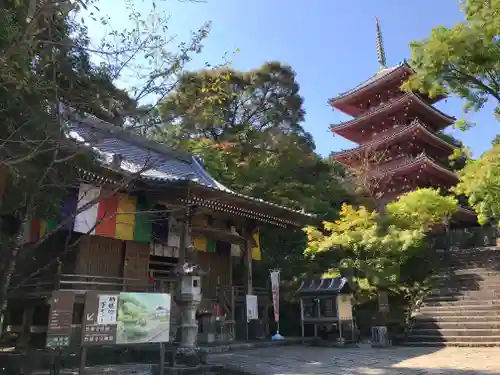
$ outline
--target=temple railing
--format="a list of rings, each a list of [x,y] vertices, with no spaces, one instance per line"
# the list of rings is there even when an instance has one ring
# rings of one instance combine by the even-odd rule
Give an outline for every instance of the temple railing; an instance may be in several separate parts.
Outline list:
[[[428,235],[427,242],[431,248],[438,250],[450,250],[465,249],[479,247],[483,247],[496,246],[496,240],[500,237],[499,228],[492,226],[482,227],[458,229],[453,229],[437,233],[432,233]]]
[[[83,294],[88,291],[104,291],[111,292],[130,291],[145,292],[154,290],[154,287],[145,280],[130,278],[119,277],[97,276],[81,274],[58,274],[50,275],[34,278],[26,282],[22,282],[19,284],[14,284],[10,291],[11,295],[31,295],[33,296],[50,294],[54,290],[71,290],[78,294]]]
[[[410,155],[397,158],[376,166],[371,173],[373,177],[380,177],[386,174],[395,172],[395,171],[404,167],[412,164],[420,160],[424,160],[426,159],[441,169],[449,174],[454,175],[454,173],[448,168],[429,156],[424,152],[423,152],[415,156],[410,156]]]
[[[370,109],[359,116],[347,121],[336,124],[330,125],[330,129],[340,128],[342,127],[346,127],[350,125],[364,121],[368,118],[379,114],[383,114],[386,110],[390,109],[394,105],[401,101],[402,102],[410,97],[410,94],[403,94],[403,95],[396,97]]]

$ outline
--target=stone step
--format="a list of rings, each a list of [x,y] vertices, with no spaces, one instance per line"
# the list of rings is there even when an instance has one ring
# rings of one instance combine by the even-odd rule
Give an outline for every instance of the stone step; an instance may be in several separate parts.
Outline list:
[[[452,270],[452,276],[458,275],[460,276],[465,275],[473,277],[476,276],[481,276],[482,278],[489,277],[500,277],[500,270],[496,270],[489,268],[480,267],[476,268],[471,268]],[[443,271],[445,272],[438,273],[438,276],[449,277],[449,272]]]
[[[440,311],[433,313],[429,314],[423,313],[418,313],[412,317],[417,322],[433,322],[437,324],[444,322],[456,322],[458,321],[463,323],[472,322],[485,322],[500,321],[500,312],[494,311],[483,311],[473,312],[467,311],[467,314],[457,314],[453,311],[441,312]]]
[[[425,297],[423,301],[424,303],[445,302],[450,302],[466,301],[464,302],[471,301],[475,301],[479,302],[479,301],[499,299],[500,297],[500,293],[496,294],[487,292],[479,292],[477,293],[467,294],[463,294],[455,293],[457,294],[437,295],[432,295]]]
[[[500,336],[468,336],[464,335],[458,336],[443,336],[438,334],[432,335],[433,334],[425,335],[415,335],[411,334],[408,338],[409,342],[460,342],[486,343],[496,342],[500,344]]]
[[[448,337],[465,336],[470,337],[474,336],[481,337],[491,336],[500,338],[500,329],[480,328],[476,329],[458,328],[433,328],[427,329],[415,328],[411,330],[411,336],[439,336]]]
[[[451,255],[457,254],[461,255],[462,254],[470,254],[481,253],[489,251],[500,251],[500,247],[494,246],[477,246],[477,247],[462,249],[451,249],[443,251],[436,251],[439,253]]]
[[[488,329],[500,331],[500,319],[497,321],[460,321],[459,322],[457,318],[456,321],[448,321],[450,322],[442,321],[416,321],[412,329],[431,330],[450,329],[464,329],[469,330],[484,329]]]
[[[475,310],[471,309],[450,309],[436,308],[434,309],[422,309],[418,311],[415,315],[416,316],[435,318],[460,317],[461,320],[466,317],[479,316],[487,317],[496,319],[496,317],[500,315],[500,310],[490,309]]]
[[[496,309],[500,310],[500,299],[488,300],[483,299],[481,300],[470,300],[460,299],[462,300],[440,301],[424,301],[420,310],[423,308],[465,308],[478,307],[479,310],[486,309]]]
[[[403,346],[422,347],[447,347],[445,346],[454,347],[500,347],[500,342],[463,342],[459,341],[447,342],[433,342],[423,341],[417,340],[419,341],[407,341],[402,344]]]

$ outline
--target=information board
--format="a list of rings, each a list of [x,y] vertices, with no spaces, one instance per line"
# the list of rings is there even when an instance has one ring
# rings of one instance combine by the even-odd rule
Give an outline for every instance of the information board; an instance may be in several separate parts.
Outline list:
[[[48,325],[46,346],[54,348],[61,347],[66,347],[70,345],[70,339],[72,331],[72,323],[75,298],[75,293],[71,291],[53,291],[50,303],[49,320]]]
[[[101,294],[94,292],[88,292],[86,296],[82,338],[82,344],[86,346],[109,344],[162,343],[170,341],[170,320],[171,298],[169,294],[153,293],[131,293],[125,292],[113,294],[109,293]]]

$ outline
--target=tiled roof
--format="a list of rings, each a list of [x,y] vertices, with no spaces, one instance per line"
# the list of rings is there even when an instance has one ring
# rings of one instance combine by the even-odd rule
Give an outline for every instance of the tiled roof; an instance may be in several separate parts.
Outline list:
[[[351,289],[346,278],[342,277],[338,277],[336,278],[318,279],[306,280],[302,281],[300,286],[296,293],[300,295],[335,295],[341,293],[349,292]]]
[[[372,84],[373,83],[378,81],[395,71],[404,66],[408,66],[406,62],[403,62],[393,67],[387,68],[380,70],[375,74],[355,87],[345,92],[341,93],[335,97],[330,100],[334,101],[345,97]]]
[[[175,150],[156,142],[134,134],[124,129],[95,118],[82,118],[75,114],[71,114],[71,119],[67,123],[69,137],[76,141],[91,147],[100,154],[104,164],[110,165],[115,154],[121,158],[120,167],[124,172],[133,173],[140,172],[142,179],[152,181],[178,182],[183,181],[194,183],[208,189],[215,190],[251,201],[263,204],[305,216],[312,217],[312,215],[259,199],[238,193],[221,184],[206,171],[201,160],[192,154]]]
[[[442,122],[447,125],[451,125],[457,118],[446,114],[437,108],[425,102],[419,95],[412,92],[408,92],[394,99],[375,107],[359,116],[344,122],[330,125],[330,130],[335,131],[338,129],[346,128],[352,125],[361,123],[373,117],[373,116],[385,113],[390,113],[390,111],[396,109],[398,105],[405,104],[405,105],[411,101],[418,103],[427,111],[435,114],[441,117],[446,121]]]
[[[414,120],[408,125],[403,125],[391,128],[375,137],[375,138],[363,144],[358,147],[333,153],[334,158],[339,158],[351,154],[355,154],[368,149],[372,149],[376,146],[385,142],[392,141],[403,135],[416,129],[420,130],[429,137],[434,139],[440,143],[445,145],[452,150],[456,149],[457,147],[439,137],[418,120]]]

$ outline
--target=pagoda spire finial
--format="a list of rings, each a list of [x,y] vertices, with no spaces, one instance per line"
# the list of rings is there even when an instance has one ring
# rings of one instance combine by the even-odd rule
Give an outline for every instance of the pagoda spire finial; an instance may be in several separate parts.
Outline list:
[[[385,51],[384,49],[382,33],[380,25],[379,20],[380,19],[376,18],[376,42],[378,61],[380,65],[380,69],[383,69],[387,68],[386,61]]]

